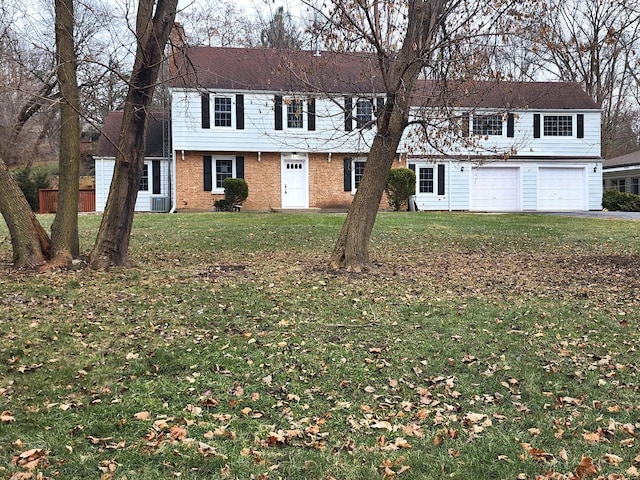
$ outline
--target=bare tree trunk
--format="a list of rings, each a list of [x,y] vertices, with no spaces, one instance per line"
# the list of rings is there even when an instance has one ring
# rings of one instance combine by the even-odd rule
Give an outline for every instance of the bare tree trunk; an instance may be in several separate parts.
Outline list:
[[[144,162],[147,120],[159,71],[163,61],[164,49],[170,33],[173,28],[178,0],[157,0],[157,6],[155,0],[140,0],[138,7],[136,29],[138,46],[124,111],[120,138],[116,155],[116,165],[104,214],[90,260],[91,268],[102,269],[112,266],[130,266],[128,251],[136,201]]]
[[[52,263],[57,264],[66,264],[79,255],[78,220],[79,174],[80,153],[79,149],[80,139],[79,112],[80,105],[76,71],[76,60],[74,36],[74,19],[73,0],[55,0],[56,20],[55,22],[58,82],[62,99],[60,105],[60,116],[61,120],[59,162],[60,179],[58,197],[58,207],[52,227],[53,256]]]
[[[14,266],[19,268],[39,266],[49,260],[51,249],[51,242],[46,232],[39,223],[15,180],[9,171],[5,163],[0,159],[0,209],[9,230],[12,243]]]
[[[349,271],[359,272],[369,264],[369,242],[389,171],[396,155],[398,145],[408,121],[412,95],[418,75],[433,49],[437,29],[443,21],[446,1],[412,0],[409,3],[408,23],[403,45],[395,61],[386,69],[383,55],[379,51],[380,65],[387,89],[385,108],[377,121],[377,133],[369,153],[362,178],[336,243],[330,261],[331,268],[345,268]]]

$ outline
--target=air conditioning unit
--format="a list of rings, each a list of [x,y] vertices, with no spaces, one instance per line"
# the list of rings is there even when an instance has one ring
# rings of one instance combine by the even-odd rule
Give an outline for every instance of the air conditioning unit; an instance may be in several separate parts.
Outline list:
[[[164,197],[151,197],[151,212],[168,212],[170,204],[170,197],[162,196]]]

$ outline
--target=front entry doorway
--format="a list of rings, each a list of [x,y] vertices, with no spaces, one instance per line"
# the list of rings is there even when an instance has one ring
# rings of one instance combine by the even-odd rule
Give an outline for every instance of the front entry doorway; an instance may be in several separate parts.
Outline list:
[[[308,181],[308,154],[290,153],[292,154],[282,154],[281,181],[282,208],[309,208]]]

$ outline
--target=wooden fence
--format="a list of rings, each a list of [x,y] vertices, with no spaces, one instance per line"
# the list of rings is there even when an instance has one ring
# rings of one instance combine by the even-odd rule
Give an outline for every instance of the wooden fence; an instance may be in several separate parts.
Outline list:
[[[54,213],[57,211],[58,197],[58,189],[39,189],[39,213]],[[78,212],[95,212],[95,189],[79,189],[79,199]]]

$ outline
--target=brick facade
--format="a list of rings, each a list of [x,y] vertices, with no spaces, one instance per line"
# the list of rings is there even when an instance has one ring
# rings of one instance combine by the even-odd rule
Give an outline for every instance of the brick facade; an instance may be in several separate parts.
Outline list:
[[[309,193],[309,207],[323,209],[348,209],[354,195],[349,191],[344,191],[344,165],[343,160],[346,155],[334,154],[330,157],[327,153],[313,153],[308,155]],[[281,154],[277,152],[263,153],[259,156],[255,153],[239,153],[245,157],[245,178],[249,188],[249,196],[243,206],[243,210],[264,211],[282,208],[281,190]],[[223,198],[223,195],[213,194],[204,190],[203,154],[216,156],[214,152],[183,152],[176,152],[176,194],[178,210],[212,210],[214,201]],[[385,196],[380,203],[382,209],[389,208]],[[394,162],[394,167],[405,165],[403,163]],[[228,152],[220,155],[228,157]]]

